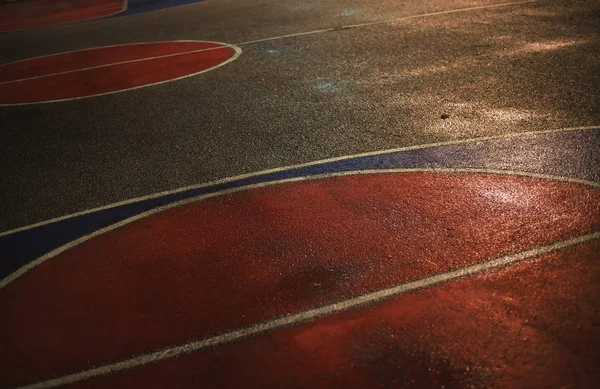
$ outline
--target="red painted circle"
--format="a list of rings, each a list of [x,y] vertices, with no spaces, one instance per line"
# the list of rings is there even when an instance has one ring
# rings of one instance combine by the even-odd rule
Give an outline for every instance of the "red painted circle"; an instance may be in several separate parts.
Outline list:
[[[6,4],[2,5],[2,11],[0,14],[0,32],[7,32],[51,26],[95,19],[115,14],[123,11],[126,3],[121,0],[31,0],[16,2],[12,4]]]
[[[347,176],[277,185],[228,194],[180,206],[131,223],[83,243],[46,262],[6,286],[0,293],[0,312],[10,312],[11,320],[0,321],[0,343],[4,348],[0,361],[7,373],[3,381],[11,387],[89,368],[337,301],[448,270],[600,229],[600,219],[588,217],[597,212],[600,190],[570,183],[541,180],[527,177],[478,174],[388,173]]]
[[[0,104],[20,104],[46,102],[94,96],[146,86],[196,74],[223,64],[235,56],[236,50],[229,46],[219,43],[196,41],[176,41],[172,42],[143,43],[96,48],[41,57],[15,62],[0,66]]]

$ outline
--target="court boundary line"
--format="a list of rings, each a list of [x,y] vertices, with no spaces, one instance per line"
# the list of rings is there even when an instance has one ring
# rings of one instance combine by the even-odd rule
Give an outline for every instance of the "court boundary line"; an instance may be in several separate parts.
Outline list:
[[[234,58],[207,70],[212,70],[236,59],[242,51],[239,46],[291,37],[298,36],[308,35],[325,32],[362,27],[380,24],[387,24],[399,21],[449,14],[472,11],[476,10],[496,8],[537,2],[539,0],[527,0],[523,1],[468,7],[407,16],[383,20],[350,25],[345,25],[310,31],[290,34],[232,44],[221,43],[224,45],[240,50],[234,54]],[[175,81],[187,77],[200,74],[201,72],[157,83],[140,86],[116,91],[77,97],[45,101],[18,103],[0,104],[0,107],[5,106],[25,106],[35,104],[44,104],[61,102],[101,96],[138,89],[149,86],[159,85],[165,82]],[[106,48],[111,46],[102,46]],[[108,14],[106,17],[112,16]],[[20,61],[14,61],[13,63]]]
[[[154,193],[125,200],[64,215],[0,232],[0,238],[5,236],[80,216],[138,202],[152,199],[196,189],[213,186],[239,180],[278,172],[323,164],[333,162],[365,157],[412,151],[432,148],[481,142],[488,141],[568,132],[600,130],[600,125],[571,127],[556,129],[504,134],[489,136],[445,141],[381,150],[329,158],[297,164],[278,167],[227,177],[198,184],[191,185]]]
[[[426,13],[388,19],[370,22],[345,25],[309,31],[282,35],[268,38],[259,39],[237,43],[238,46],[247,45],[269,41],[283,39],[287,38],[335,31],[369,26],[381,24],[387,24],[407,20],[449,14],[472,11],[484,9],[497,8],[538,2],[538,0],[525,0],[522,1],[488,5],[476,6]]]
[[[347,299],[244,327],[232,330],[202,339],[191,341],[156,351],[143,354],[120,361],[47,380],[19,387],[16,389],[47,389],[100,377],[187,355],[207,348],[214,347],[248,338],[252,336],[265,334],[269,332],[286,328],[299,324],[304,323],[362,306],[372,305],[411,292],[437,286],[442,284],[510,266],[517,263],[539,258],[562,250],[591,242],[600,238],[600,231],[578,236],[495,258],[415,280],[397,284],[393,286]]]
[[[15,103],[0,103],[0,107],[26,106],[38,104],[45,104],[77,100],[120,93],[158,85],[176,81],[191,77],[214,70],[236,60],[242,52],[241,48],[235,45],[222,42],[197,40],[175,40],[171,41],[137,42],[126,44],[103,46],[87,49],[68,51],[60,53],[25,59],[11,62],[0,66],[8,65],[33,59],[36,59],[74,52],[87,51],[101,48],[125,46],[139,44],[169,43],[184,42],[194,42],[220,44],[220,48],[228,47],[233,50],[234,54],[225,61],[207,69],[202,70],[198,72],[189,74],[179,77],[161,81],[154,83],[113,91],[95,94],[83,96],[37,102]]]
[[[538,2],[538,0],[525,0],[523,1],[467,7],[408,16],[376,21],[339,26],[305,32],[295,33],[278,36],[239,43],[237,45],[243,45],[262,42],[272,40],[282,39],[290,37],[308,35],[325,32],[362,27],[373,25],[391,23],[409,19],[422,18],[432,16],[464,12],[490,8],[496,8]],[[121,11],[106,15],[96,18],[86,19],[78,21],[62,23],[54,25],[20,29],[1,32],[0,33],[7,33],[32,30],[43,28],[48,28],[72,24],[88,22],[113,17],[128,10],[128,0],[123,0],[124,5]],[[186,4],[182,6],[191,5],[192,4]],[[124,15],[124,17],[129,16],[133,15]],[[168,7],[175,8],[177,7]]]
[[[181,206],[214,197],[266,187],[274,186],[303,181],[314,181],[324,179],[357,175],[382,174],[429,173],[446,174],[482,174],[527,177],[542,180],[576,184],[600,190],[600,183],[567,177],[537,173],[494,169],[460,168],[393,168],[391,169],[379,169],[359,170],[329,173],[262,182],[200,195],[177,201],[145,211],[82,236],[67,243],[29,262],[10,274],[0,281],[0,291],[12,282],[42,264],[62,253],[96,237],[152,215],[159,213]]]

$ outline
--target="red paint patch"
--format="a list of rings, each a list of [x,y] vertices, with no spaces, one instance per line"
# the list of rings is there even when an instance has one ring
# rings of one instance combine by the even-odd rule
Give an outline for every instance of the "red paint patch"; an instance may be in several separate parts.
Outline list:
[[[125,2],[118,0],[28,0],[2,5],[0,16],[0,32],[7,32],[37,28],[77,22],[99,18],[115,14],[123,11]]]
[[[460,174],[409,173],[348,176],[278,185],[215,197],[156,214],[97,237],[59,255],[9,284],[0,294],[0,312],[10,312],[11,320],[0,322],[1,341],[4,347],[0,362],[11,375],[4,379],[10,386],[41,380],[244,326],[473,263],[600,229],[598,214],[600,191],[574,184],[514,176]]]
[[[53,101],[93,96],[150,85],[191,75],[213,68],[232,58],[236,54],[234,49],[219,43],[205,42],[191,42],[162,42],[103,47],[24,60],[0,66],[0,104],[18,104]]]
[[[313,389],[346,388],[350,389],[379,388],[446,389],[481,388],[595,388],[600,382],[600,370],[596,367],[600,356],[599,255],[600,243],[596,241],[501,270],[401,296],[370,307],[358,309],[297,326],[155,364],[73,385],[67,388],[89,389],[142,387],[147,389],[178,388],[308,388]]]

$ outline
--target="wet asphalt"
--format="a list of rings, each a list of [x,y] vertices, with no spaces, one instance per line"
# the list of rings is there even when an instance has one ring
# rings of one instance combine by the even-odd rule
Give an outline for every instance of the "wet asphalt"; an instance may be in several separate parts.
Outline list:
[[[194,77],[117,94],[56,103],[0,107],[0,232],[51,218],[141,196],[259,170],[375,150],[500,134],[600,125],[600,3],[596,1],[540,1],[506,6],[414,17],[447,10],[504,3],[500,1],[368,1],[210,0],[199,3],[143,14],[0,35],[0,63],[79,49],[118,44],[171,40],[208,40],[240,45],[243,53],[235,62]],[[388,20],[395,21],[275,39],[283,35]]]

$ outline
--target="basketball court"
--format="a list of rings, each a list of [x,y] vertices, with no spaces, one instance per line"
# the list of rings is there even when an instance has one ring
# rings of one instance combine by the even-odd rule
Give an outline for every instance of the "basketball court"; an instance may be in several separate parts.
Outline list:
[[[432,1],[162,0],[21,0],[0,2],[0,175],[0,316],[0,388],[591,388],[599,386],[600,288],[600,7],[596,2],[463,0]]]

